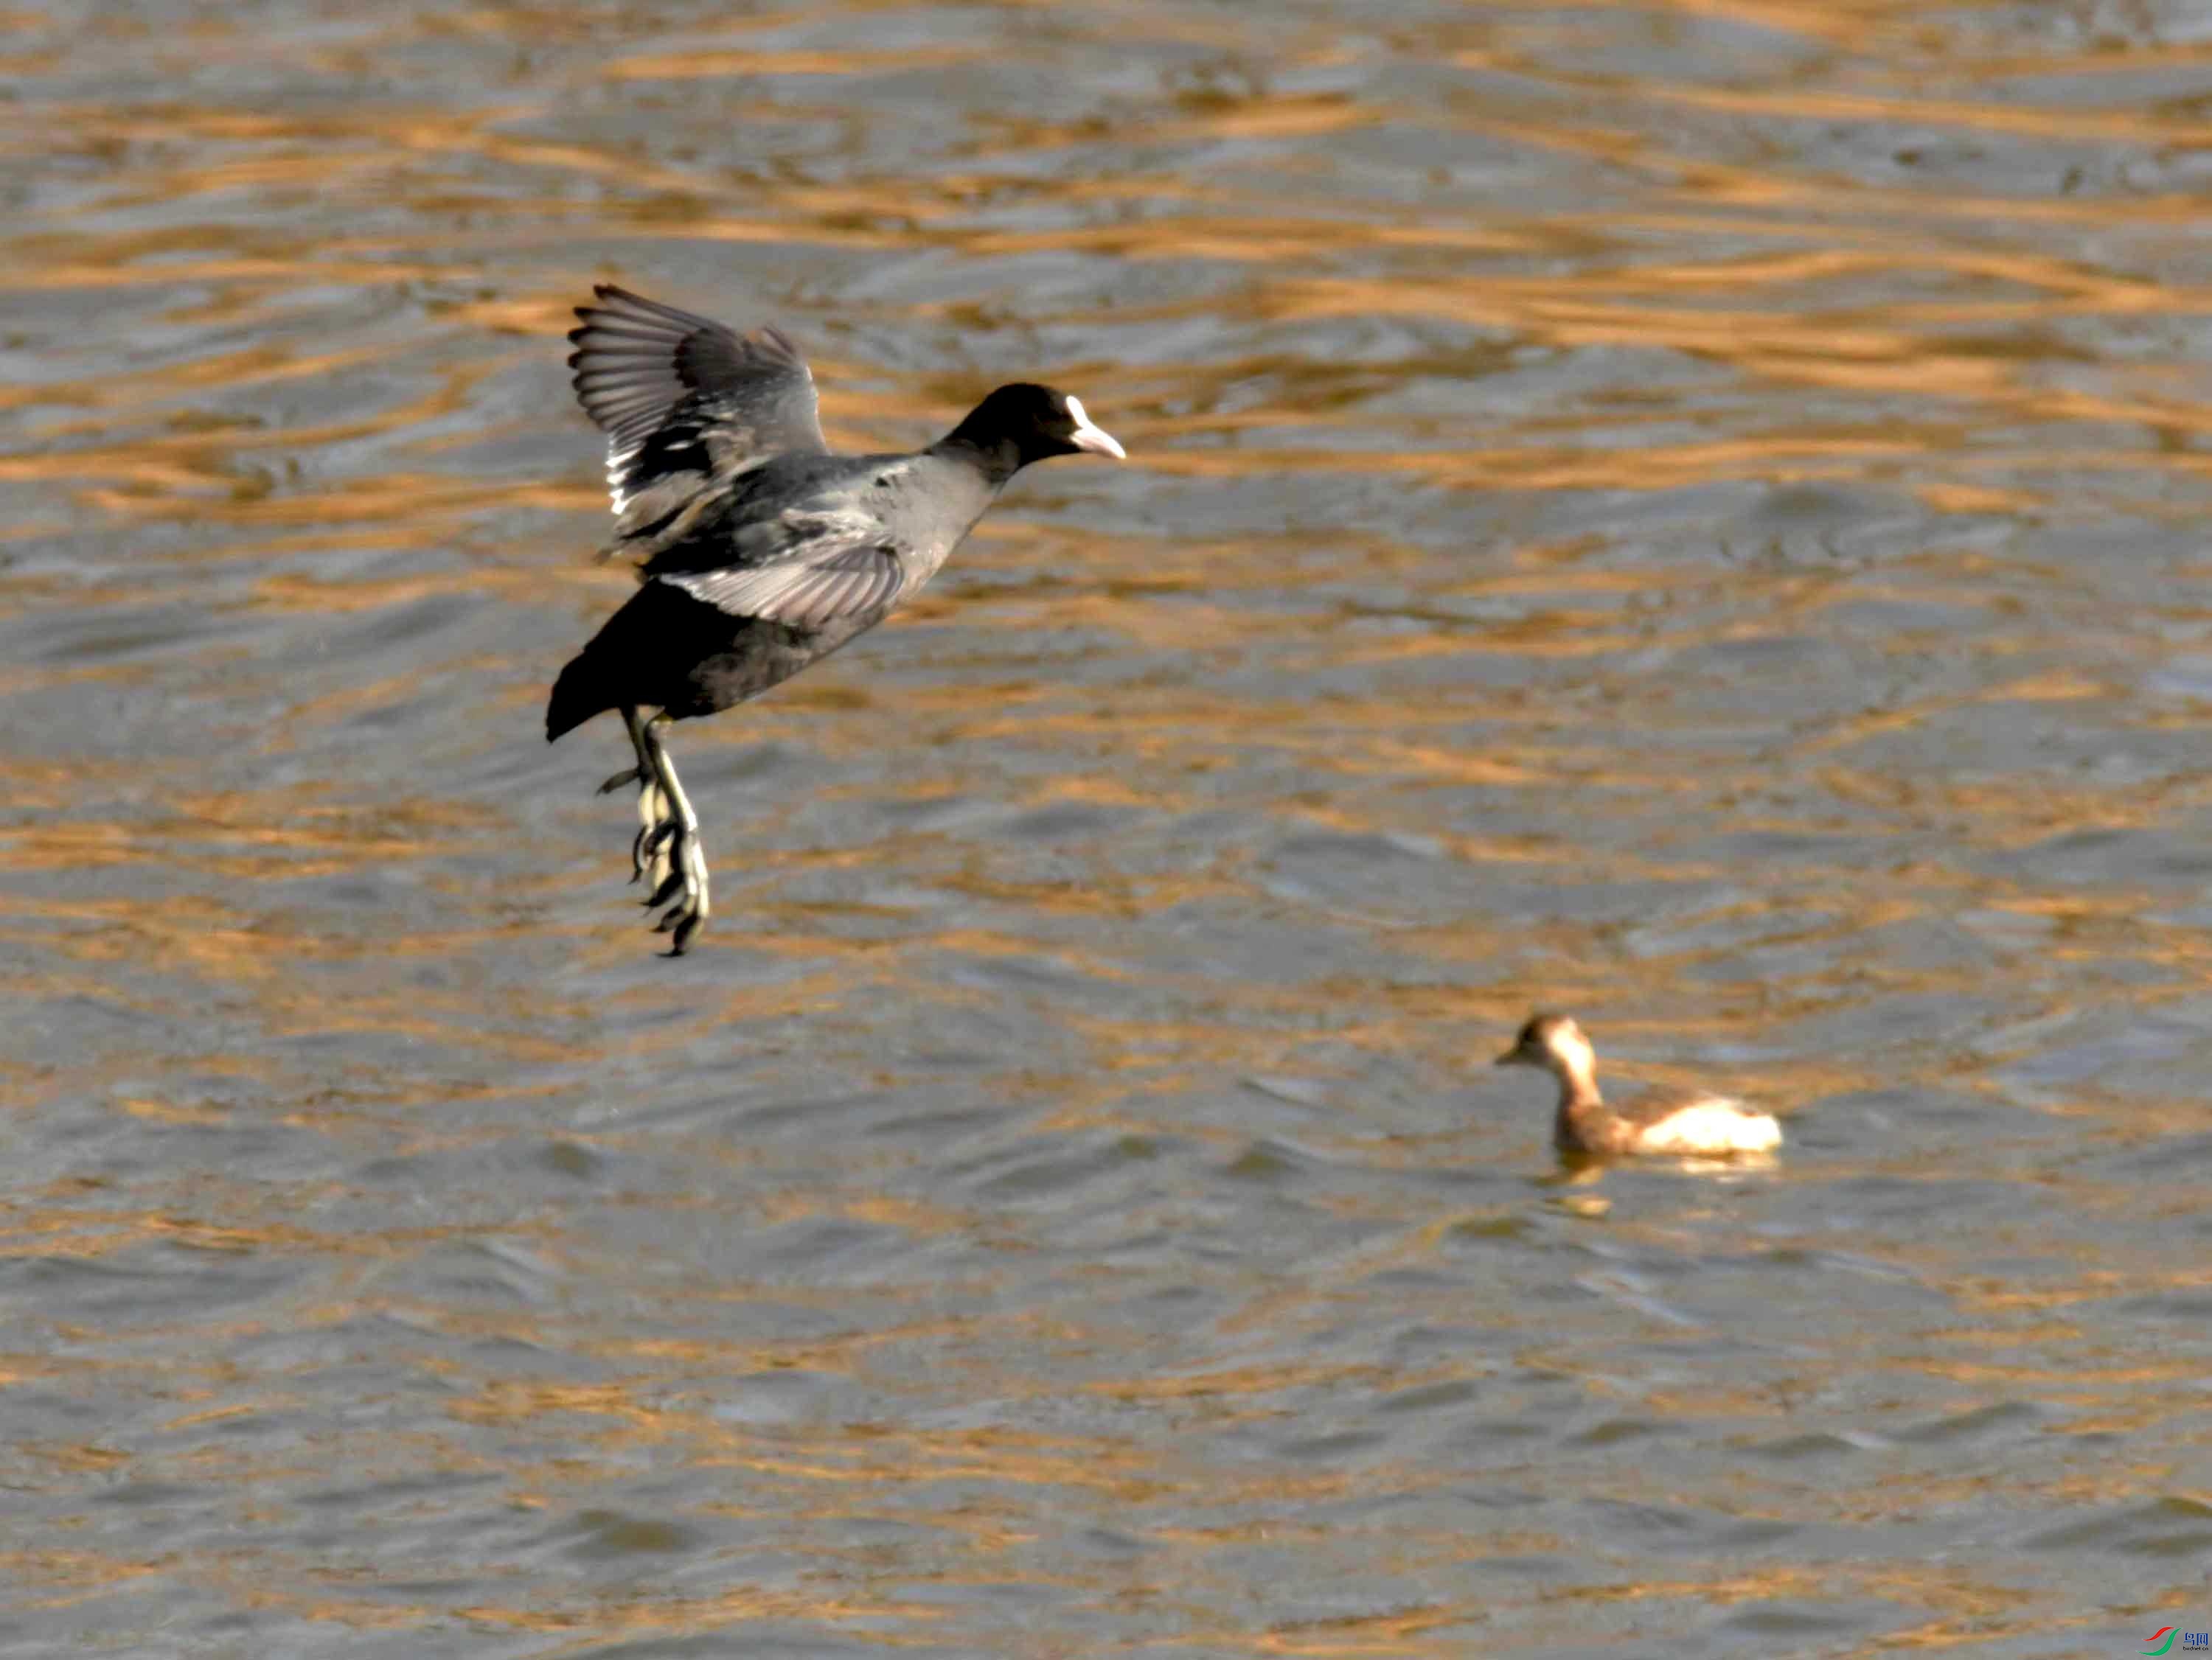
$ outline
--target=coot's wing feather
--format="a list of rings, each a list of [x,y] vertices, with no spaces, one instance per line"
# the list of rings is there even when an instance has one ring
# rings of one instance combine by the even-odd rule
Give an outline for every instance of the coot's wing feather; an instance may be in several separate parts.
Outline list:
[[[897,600],[904,584],[905,568],[884,525],[875,515],[860,510],[799,508],[740,529],[732,540],[732,562],[711,570],[659,573],[653,576],[733,616],[768,620],[815,633],[841,621],[879,616]]]
[[[720,323],[609,285],[599,285],[592,305],[577,307],[580,324],[568,336],[577,348],[569,358],[575,392],[586,412],[608,435],[608,476],[616,512],[623,515],[631,500],[675,475],[698,475],[697,483],[726,477],[760,457],[777,453],[825,451],[811,371],[790,339],[769,326],[740,336]]]

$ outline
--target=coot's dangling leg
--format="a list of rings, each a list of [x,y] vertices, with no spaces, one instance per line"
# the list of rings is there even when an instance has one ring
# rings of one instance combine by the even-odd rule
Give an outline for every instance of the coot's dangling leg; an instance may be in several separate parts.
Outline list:
[[[656,839],[653,833],[667,821],[666,808],[652,759],[652,748],[647,740],[647,724],[635,706],[624,706],[621,711],[630,735],[637,758],[637,766],[608,778],[599,788],[599,794],[610,793],[634,783],[640,786],[638,808],[641,827],[633,843],[633,882],[652,875],[652,886],[657,889],[668,875],[667,858],[648,842],[665,843],[668,832]]]
[[[608,794],[630,785],[646,783],[651,777],[648,752],[642,736],[643,724],[637,708],[633,706],[622,706],[621,712],[630,735],[637,760],[636,766],[610,776],[599,786],[598,794]]]
[[[641,786],[641,796],[655,791],[663,802],[658,822],[643,833],[641,845],[656,883],[647,906],[668,906],[654,929],[672,935],[669,955],[681,955],[690,937],[709,914],[708,871],[699,834],[699,823],[659,731],[661,716],[640,726],[653,782]]]

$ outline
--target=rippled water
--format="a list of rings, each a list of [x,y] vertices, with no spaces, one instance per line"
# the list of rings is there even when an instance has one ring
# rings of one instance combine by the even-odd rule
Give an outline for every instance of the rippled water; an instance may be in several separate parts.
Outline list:
[[[2212,1627],[2212,1239],[2209,509],[2212,24],[2199,5],[1679,0],[1568,9],[1382,6],[338,7],[276,1],[179,13],[68,5],[5,13],[0,445],[7,1206],[0,1248],[0,1653],[230,1656],[2128,1654],[2158,1627]],[[537,724],[549,678],[627,589],[601,566],[598,440],[568,400],[561,330],[605,277],[802,341],[836,442],[908,446],[1017,373],[1078,390],[1133,459],[1033,472],[908,615],[758,706],[675,734],[716,866],[716,924],[682,962],[656,957],[626,888],[629,807],[591,794],[625,748],[607,721],[549,749]],[[1723,1082],[1784,1109],[1791,1141],[1771,1172],[1554,1171],[1540,1082],[1484,1064],[1536,1005],[1577,1011],[1624,1080]]]

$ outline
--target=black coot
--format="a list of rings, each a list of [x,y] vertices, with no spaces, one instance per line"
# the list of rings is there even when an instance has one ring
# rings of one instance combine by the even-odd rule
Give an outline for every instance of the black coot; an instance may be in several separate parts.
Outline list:
[[[738,337],[723,324],[603,284],[571,334],[574,391],[590,417],[608,433],[608,474],[617,526],[606,551],[639,557],[640,589],[559,675],[546,712],[549,742],[608,708],[622,712],[637,761],[601,788],[638,784],[641,827],[633,848],[634,877],[650,880],[649,907],[666,906],[657,924],[678,955],[709,912],[708,870],[695,815],[659,733],[665,722],[712,713],[757,696],[875,625],[935,573],[1013,475],[1032,462],[1083,451],[1122,458],[1122,446],[1090,421],[1078,398],[1030,383],[1000,386],[939,441],[913,454],[835,456],[823,443],[811,373],[792,342],[771,327]]]

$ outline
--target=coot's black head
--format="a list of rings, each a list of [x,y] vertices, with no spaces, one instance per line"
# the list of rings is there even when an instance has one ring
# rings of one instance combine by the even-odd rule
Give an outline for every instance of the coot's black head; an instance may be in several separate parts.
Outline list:
[[[1018,383],[1000,386],[978,404],[945,441],[947,445],[962,445],[981,453],[1008,474],[1034,462],[1065,455],[1088,453],[1124,459],[1127,454],[1119,442],[1090,420],[1079,398],[1037,384]]]

